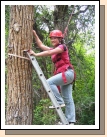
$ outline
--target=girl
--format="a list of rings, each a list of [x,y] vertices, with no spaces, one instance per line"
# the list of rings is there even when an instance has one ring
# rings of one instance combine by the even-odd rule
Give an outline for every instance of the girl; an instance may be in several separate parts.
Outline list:
[[[59,30],[55,30],[51,31],[49,35],[51,42],[53,46],[52,48],[45,46],[39,38],[35,31],[33,29],[33,33],[37,44],[43,51],[44,52],[36,53],[32,50],[29,51],[30,55],[33,55],[37,57],[42,56],[51,56],[53,62],[55,66],[54,76],[50,77],[47,81],[49,84],[57,100],[57,101],[61,107],[64,107],[65,105],[65,115],[70,125],[73,125],[75,122],[75,107],[72,94],[72,84],[75,78],[75,73],[72,64],[71,65],[68,53],[68,50],[66,46],[63,42],[63,35],[61,31]],[[49,108],[54,108],[54,106],[50,106]],[[61,95],[59,91],[59,89],[61,91]]]

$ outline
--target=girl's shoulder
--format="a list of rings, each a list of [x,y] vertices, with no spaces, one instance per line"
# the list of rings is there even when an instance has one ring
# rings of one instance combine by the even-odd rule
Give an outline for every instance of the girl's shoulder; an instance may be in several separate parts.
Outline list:
[[[67,46],[64,44],[60,44],[58,47],[65,51],[67,50]]]

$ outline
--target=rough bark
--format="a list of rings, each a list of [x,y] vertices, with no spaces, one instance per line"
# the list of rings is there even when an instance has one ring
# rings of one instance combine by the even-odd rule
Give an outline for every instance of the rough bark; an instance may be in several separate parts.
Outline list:
[[[32,123],[32,113],[33,105],[32,100],[33,102],[32,95],[32,66],[29,60],[23,59],[19,57],[13,56],[8,56],[7,67],[8,72],[7,79],[8,89],[7,98],[6,117],[6,124],[9,125],[31,125]],[[32,6],[27,6],[13,5],[12,7],[11,5],[10,21],[9,36],[8,49],[8,53],[21,56],[26,57],[26,56],[23,51],[25,49],[30,49],[32,46],[33,32],[32,34],[33,24],[33,11],[34,7]]]
[[[68,14],[67,15],[68,9],[68,5],[55,5],[54,8],[54,25],[55,29],[58,29],[62,31],[63,33],[64,31],[64,30],[67,24],[66,20],[67,22],[67,19],[66,18]]]

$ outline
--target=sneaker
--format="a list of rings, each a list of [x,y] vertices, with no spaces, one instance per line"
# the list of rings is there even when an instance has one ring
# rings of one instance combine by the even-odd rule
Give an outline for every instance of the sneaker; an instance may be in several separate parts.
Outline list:
[[[59,121],[57,124],[58,125],[63,125],[63,123]],[[74,125],[74,123],[73,122],[69,122],[69,125]]]
[[[62,122],[59,121],[57,124],[58,125],[63,125]]]
[[[62,122],[59,121],[57,124],[58,125],[63,125]],[[69,122],[68,126],[69,125],[74,125],[74,123]]]
[[[65,107],[65,104],[61,104],[60,107]],[[55,108],[55,106],[49,106],[49,108]]]
[[[70,122],[69,121],[69,125],[74,125],[74,123]]]

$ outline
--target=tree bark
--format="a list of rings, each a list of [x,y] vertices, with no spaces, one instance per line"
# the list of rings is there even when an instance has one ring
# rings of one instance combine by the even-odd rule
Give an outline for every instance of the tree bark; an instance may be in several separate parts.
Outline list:
[[[7,67],[8,73],[7,78],[8,90],[7,97],[6,116],[6,125],[31,125],[32,123],[33,107],[32,81],[32,66],[29,60],[22,58],[14,56],[8,56]],[[13,5],[11,6],[10,17],[10,21],[9,36],[8,49],[8,53],[20,56],[26,57],[26,54],[22,51],[25,49],[29,49],[32,47],[33,33],[32,34],[33,26],[33,20],[34,8],[33,6],[17,5]]]
[[[66,18],[68,14],[67,15],[68,9],[68,5],[55,5],[54,8],[54,25],[55,29],[58,29],[62,31],[63,33],[64,31],[64,30],[67,24],[66,20],[67,22],[67,19]]]

